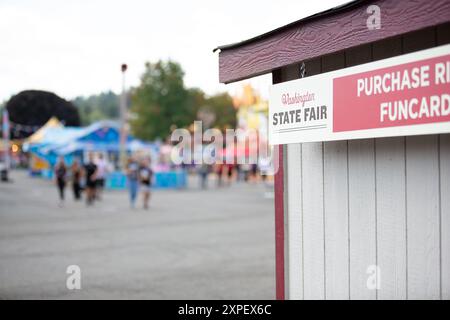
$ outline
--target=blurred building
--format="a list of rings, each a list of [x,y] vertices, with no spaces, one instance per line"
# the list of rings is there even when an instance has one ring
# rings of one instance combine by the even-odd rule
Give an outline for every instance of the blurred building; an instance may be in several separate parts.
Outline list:
[[[245,130],[252,129],[258,131],[261,139],[267,140],[268,128],[268,101],[262,99],[258,92],[249,84],[243,86],[241,94],[233,97],[233,104],[237,111],[237,128]]]

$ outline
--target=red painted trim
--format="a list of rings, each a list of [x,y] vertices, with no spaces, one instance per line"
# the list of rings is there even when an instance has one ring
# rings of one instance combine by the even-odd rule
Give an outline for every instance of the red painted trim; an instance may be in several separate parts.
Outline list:
[[[274,187],[275,189],[275,237],[276,259],[276,300],[285,300],[285,277],[284,268],[285,270],[284,261],[284,203],[284,176],[283,153],[283,146],[279,144],[278,148],[279,152],[278,156],[279,164],[279,168],[275,175]]]
[[[222,48],[219,54],[219,79],[221,83],[228,83],[249,78],[306,60],[395,36],[450,22],[450,0],[372,0],[370,1],[360,2],[344,10],[334,10],[327,14],[322,14],[312,19],[303,19],[280,30],[253,39],[235,46]],[[381,28],[374,30],[368,28],[366,22],[369,16],[366,10],[369,5],[377,5],[381,10]]]

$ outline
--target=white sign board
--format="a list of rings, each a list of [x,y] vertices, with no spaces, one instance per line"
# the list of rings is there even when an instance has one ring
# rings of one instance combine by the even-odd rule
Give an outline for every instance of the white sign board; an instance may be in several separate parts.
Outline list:
[[[280,144],[367,138],[445,133],[450,132],[450,44],[416,52],[340,70],[274,85],[271,89],[269,108],[269,140],[271,144]]]

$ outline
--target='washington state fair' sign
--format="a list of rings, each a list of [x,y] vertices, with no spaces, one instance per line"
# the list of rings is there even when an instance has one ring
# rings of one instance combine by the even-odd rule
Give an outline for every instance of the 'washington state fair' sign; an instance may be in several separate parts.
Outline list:
[[[450,132],[450,44],[438,47],[353,67],[274,85],[271,89],[269,115],[269,139],[271,144],[280,144],[397,136],[445,133]]]

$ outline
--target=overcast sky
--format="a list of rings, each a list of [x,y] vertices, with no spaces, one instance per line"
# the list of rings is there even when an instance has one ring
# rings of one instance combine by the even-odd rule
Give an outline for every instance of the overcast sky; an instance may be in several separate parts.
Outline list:
[[[0,0],[0,102],[25,89],[40,89],[52,91],[67,99],[80,95],[89,95],[108,90],[119,92],[121,84],[120,64],[124,62],[130,66],[126,81],[130,85],[137,85],[146,61],[170,58],[180,63],[186,72],[185,85],[201,88],[209,94],[227,90],[232,94],[243,84],[221,85],[218,81],[218,55],[211,50],[217,46],[240,41],[260,34],[312,14],[349,1],[347,0],[322,0],[318,1],[304,0],[230,0],[222,1],[204,0],[124,1],[102,0]],[[265,95],[270,82],[270,77],[264,76],[251,81]]]

